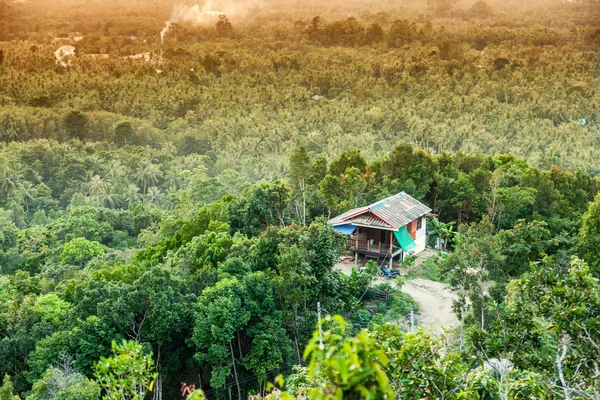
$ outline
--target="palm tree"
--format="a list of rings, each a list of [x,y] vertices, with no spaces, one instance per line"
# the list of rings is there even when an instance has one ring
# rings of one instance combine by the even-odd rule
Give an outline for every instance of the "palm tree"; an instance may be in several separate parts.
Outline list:
[[[113,191],[113,186],[107,183],[106,187],[105,194],[101,196],[102,198],[102,203],[105,207],[110,208],[114,208],[119,205],[120,201],[120,197],[118,194]]]
[[[101,197],[106,194],[106,183],[103,178],[98,175],[94,175],[87,184],[89,193],[93,199],[94,204],[97,206],[100,204]]]
[[[163,204],[163,208],[170,210],[174,209],[178,201],[178,197],[179,193],[178,189],[174,186],[170,186],[168,190],[168,191],[164,197]]]
[[[102,170],[105,164],[105,161],[96,154],[94,154],[89,157],[89,161],[90,167],[91,167],[93,172],[97,174],[98,173]]]
[[[21,183],[16,193],[16,197],[19,204],[24,206],[27,211],[30,204],[33,199],[33,194],[34,186],[31,182],[27,182]]]
[[[148,184],[152,184],[153,185],[157,183],[159,179],[162,174],[158,166],[149,162],[146,162],[137,170],[134,176],[138,184],[142,185],[143,189],[142,191],[145,195]]]
[[[127,173],[127,168],[118,160],[111,160],[108,164],[106,170],[106,175],[108,180],[114,183],[120,183],[126,177]]]
[[[139,202],[141,198],[140,191],[139,187],[134,184],[129,184],[126,189],[122,196],[124,201],[131,207],[132,205],[137,203]]]
[[[13,190],[17,187],[18,178],[15,174],[14,171],[10,170],[8,166],[0,171],[0,187],[6,194],[7,199]]]
[[[149,187],[147,192],[145,196],[145,201],[147,204],[160,205],[163,196],[159,188],[155,186],[150,186],[152,187]]]

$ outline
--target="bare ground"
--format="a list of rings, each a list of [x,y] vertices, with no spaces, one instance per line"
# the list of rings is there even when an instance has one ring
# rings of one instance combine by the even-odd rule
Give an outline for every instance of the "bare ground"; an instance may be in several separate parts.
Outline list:
[[[401,290],[409,295],[416,301],[419,306],[419,312],[417,316],[417,323],[437,333],[441,333],[446,328],[453,328],[459,325],[459,321],[452,310],[452,304],[456,296],[449,288],[447,284],[426,279],[421,278],[417,278],[406,281]],[[348,261],[336,264],[335,268],[340,270],[345,274],[350,275],[355,264],[353,260],[346,260]],[[417,260],[417,264],[435,253],[432,251],[427,251],[419,255]],[[378,277],[375,283],[390,282],[395,282],[386,278]]]
[[[442,332],[444,328],[452,328],[460,324],[452,309],[453,300],[456,299],[456,295],[450,291],[446,284],[425,279],[417,278],[406,282],[401,289],[405,293],[409,294],[419,305],[418,323],[423,326],[433,331],[438,333]]]

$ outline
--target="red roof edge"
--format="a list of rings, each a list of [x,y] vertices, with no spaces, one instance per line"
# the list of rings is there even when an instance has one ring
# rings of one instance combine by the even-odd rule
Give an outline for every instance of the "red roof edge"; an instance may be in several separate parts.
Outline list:
[[[351,214],[347,216],[342,219],[343,221],[347,221],[348,219],[353,218],[359,215],[361,215],[365,213],[370,211],[371,210],[367,208],[367,209],[359,211],[353,214]]]
[[[370,213],[374,215],[389,225],[392,228],[396,229],[400,228],[396,226],[388,220],[383,217],[379,214],[367,208],[367,209],[360,211],[343,218],[343,221],[347,221],[350,219],[366,213]]]

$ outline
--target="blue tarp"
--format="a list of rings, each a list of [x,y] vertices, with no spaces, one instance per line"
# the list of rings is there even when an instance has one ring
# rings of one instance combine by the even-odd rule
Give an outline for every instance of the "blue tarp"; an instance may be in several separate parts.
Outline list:
[[[333,229],[347,236],[349,236],[356,230],[356,226],[354,226],[350,224],[347,224],[343,225],[338,225],[333,227]]]

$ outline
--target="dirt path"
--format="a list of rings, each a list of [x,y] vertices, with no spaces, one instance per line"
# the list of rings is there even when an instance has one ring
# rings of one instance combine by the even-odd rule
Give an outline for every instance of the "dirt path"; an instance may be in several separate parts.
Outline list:
[[[419,304],[418,324],[430,329],[438,333],[442,332],[443,328],[457,326],[459,322],[452,310],[452,301],[456,299],[456,295],[450,291],[446,284],[425,279],[417,278],[406,282],[403,286],[401,290],[411,296]]]
[[[451,292],[447,285],[443,283],[421,278],[417,278],[406,281],[401,290],[411,296],[419,304],[419,312],[417,315],[417,324],[421,325],[437,333],[443,332],[443,328],[449,327],[452,328],[460,324],[452,309],[452,302],[457,296]],[[338,263],[335,268],[350,276],[354,265],[353,262]],[[375,282],[376,284],[385,282],[389,283],[394,281],[379,276]]]

